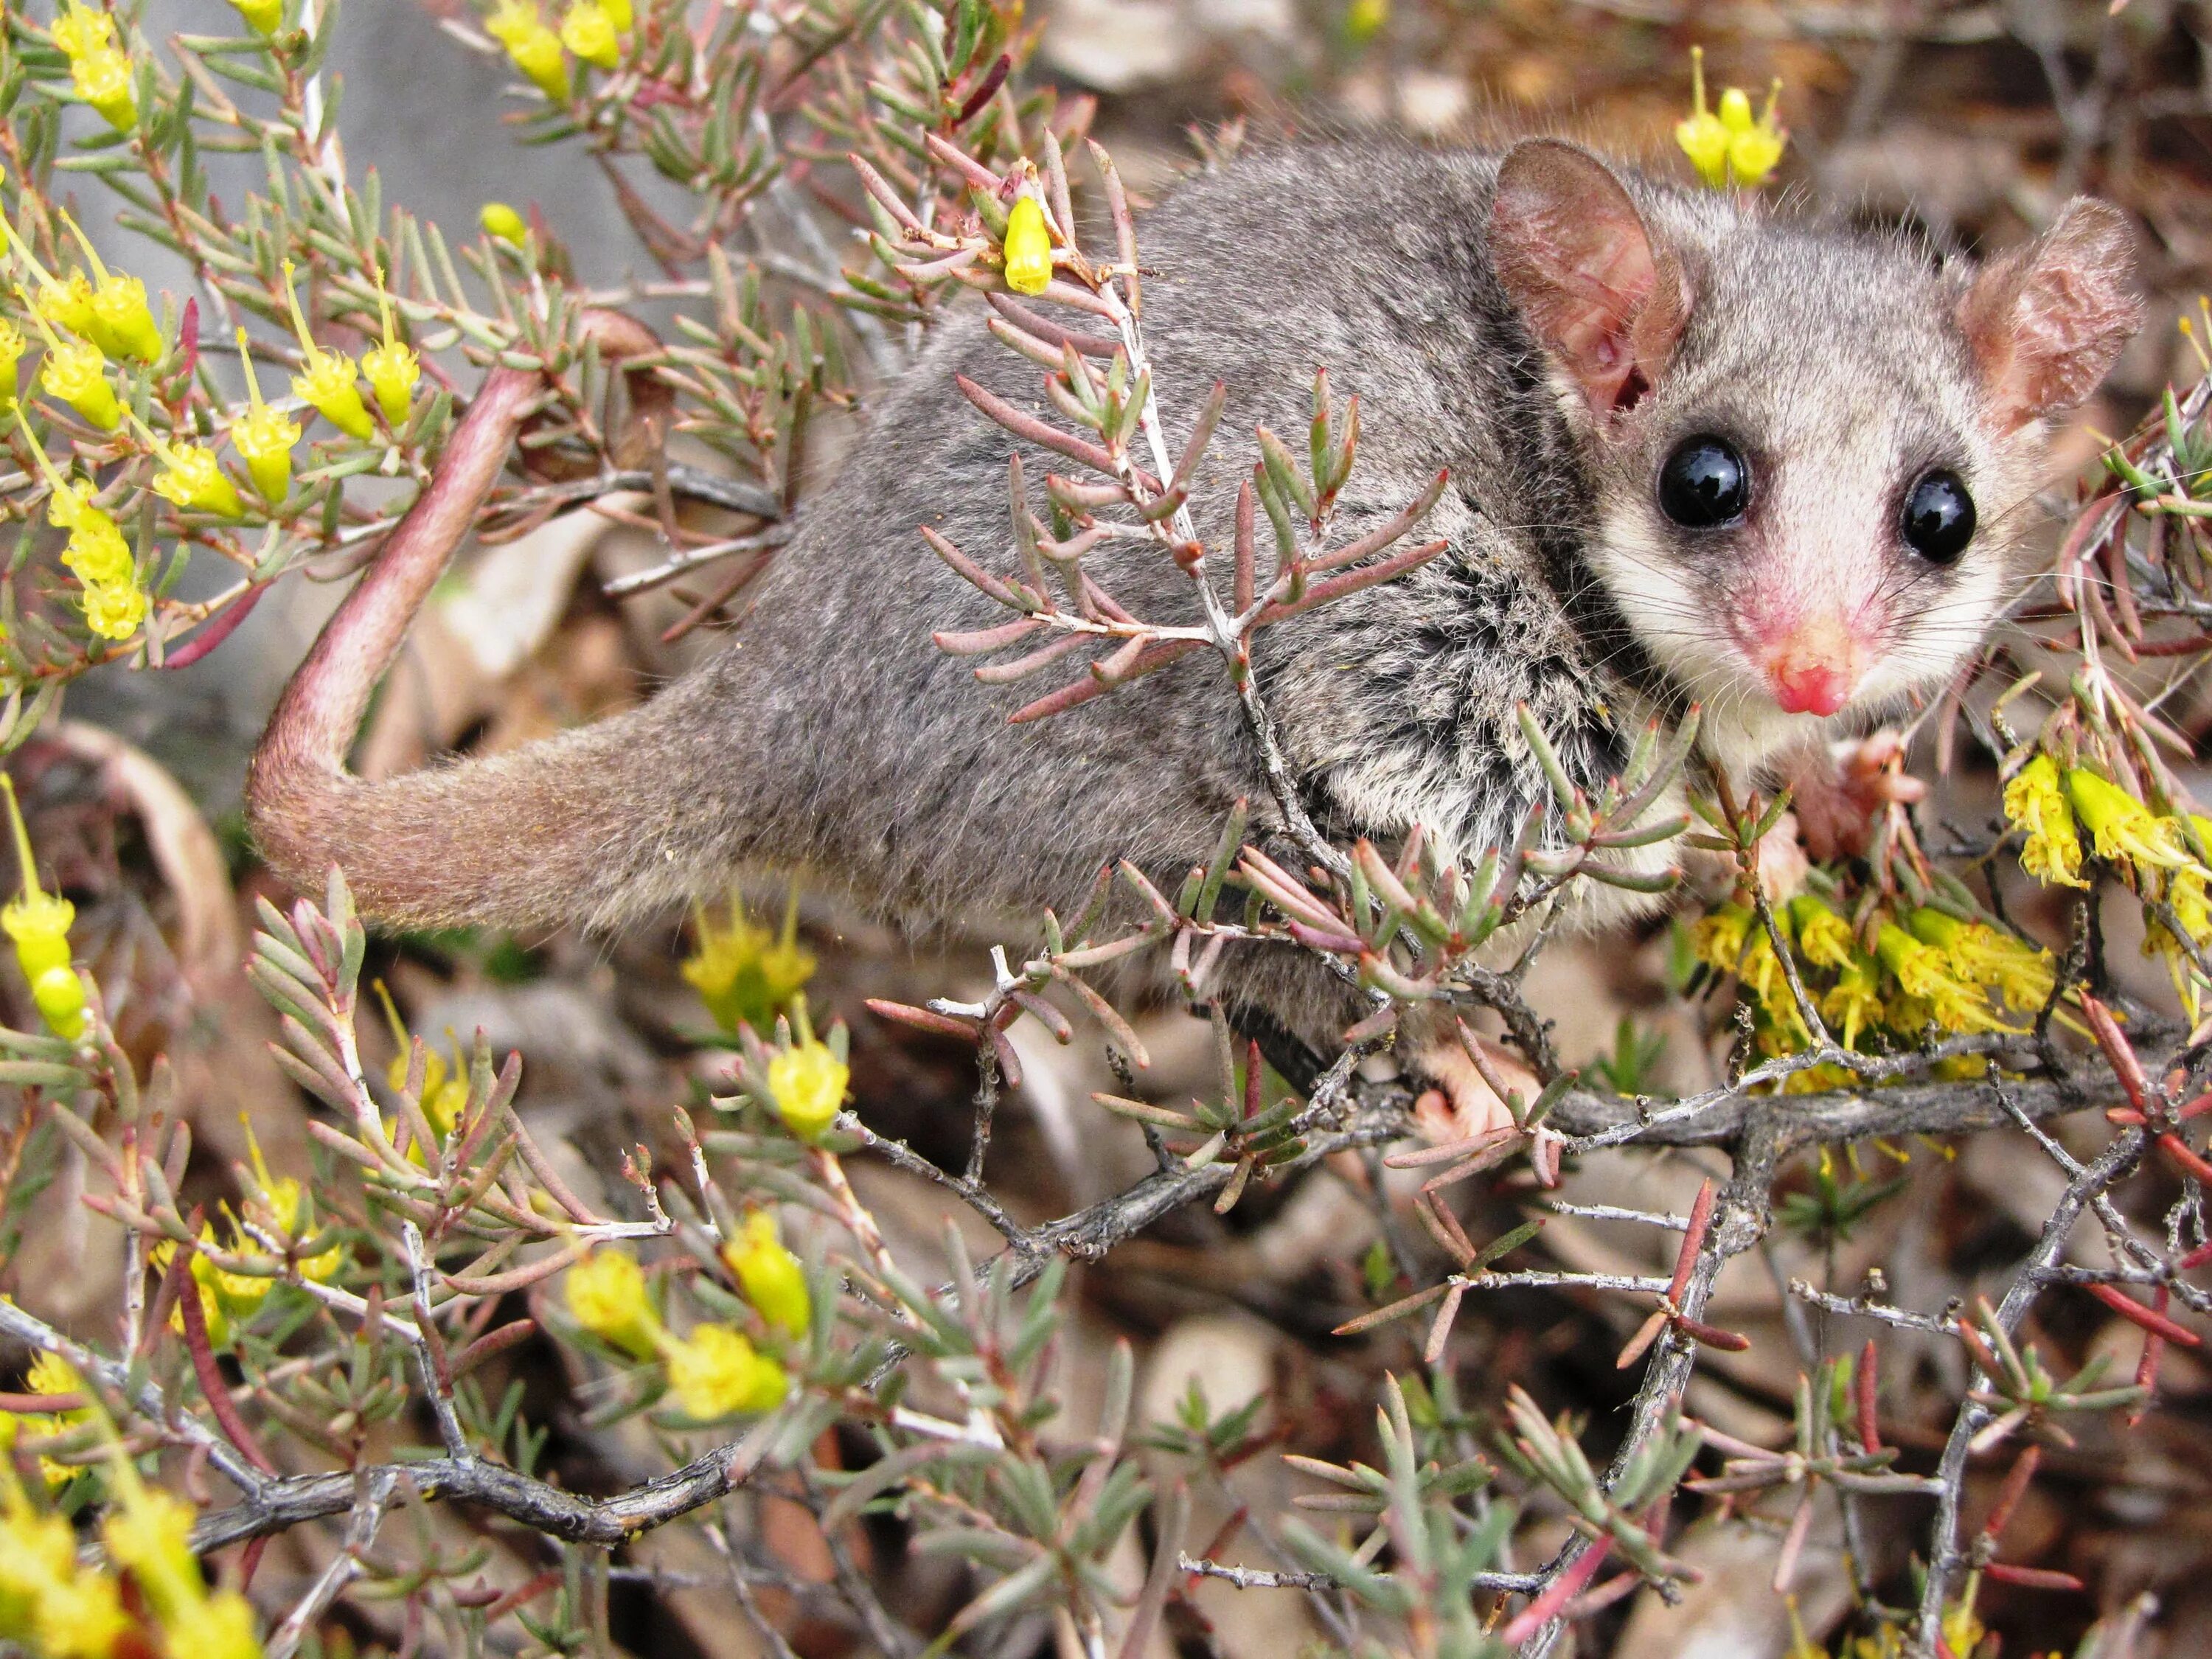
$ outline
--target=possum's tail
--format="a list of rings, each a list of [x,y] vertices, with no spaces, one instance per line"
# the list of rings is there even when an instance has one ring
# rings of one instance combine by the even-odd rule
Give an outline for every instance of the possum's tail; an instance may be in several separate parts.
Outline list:
[[[318,891],[331,864],[342,869],[363,913],[399,927],[541,926],[576,919],[608,924],[678,896],[690,885],[688,853],[645,824],[615,818],[657,797],[651,782],[667,779],[684,688],[640,709],[499,756],[439,767],[375,784],[349,774],[345,759],[374,688],[397,653],[410,620],[471,525],[544,384],[538,373],[501,367],[491,372],[453,433],[432,482],[393,530],[289,682],[250,763],[246,805],[252,835],[268,864],[301,890]],[[583,325],[607,360],[649,353],[658,343],[641,325],[617,313],[592,312]],[[665,393],[638,374],[630,383],[631,414],[651,421]]]

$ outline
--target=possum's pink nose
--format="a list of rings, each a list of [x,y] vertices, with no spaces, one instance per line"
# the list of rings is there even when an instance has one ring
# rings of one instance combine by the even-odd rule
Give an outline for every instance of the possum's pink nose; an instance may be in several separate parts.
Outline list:
[[[1862,674],[1859,641],[1839,619],[1827,618],[1798,626],[1782,639],[1766,655],[1765,665],[1777,704],[1786,713],[1826,716],[1838,712],[1849,701]]]

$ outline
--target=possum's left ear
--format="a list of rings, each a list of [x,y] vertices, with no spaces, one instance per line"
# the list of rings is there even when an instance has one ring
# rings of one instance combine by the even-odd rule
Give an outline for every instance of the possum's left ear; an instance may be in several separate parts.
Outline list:
[[[2125,216],[2112,205],[2084,197],[2069,200],[2044,234],[1983,269],[1958,305],[1956,320],[1983,371],[1990,424],[2001,433],[2080,404],[2094,391],[2142,320],[2142,308],[2133,289],[2134,236]]]
[[[1658,382],[1689,315],[1689,290],[1677,260],[1653,235],[1615,174],[1590,153],[1557,140],[1530,140],[1516,145],[1501,162],[1490,216],[1490,250],[1500,281],[1554,362],[1580,388],[1597,423],[1633,405]]]

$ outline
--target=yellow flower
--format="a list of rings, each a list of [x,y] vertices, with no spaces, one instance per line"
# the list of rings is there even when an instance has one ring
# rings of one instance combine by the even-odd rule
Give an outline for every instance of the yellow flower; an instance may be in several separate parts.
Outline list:
[[[1956,973],[1984,988],[1996,989],[2012,1006],[2023,1012],[2039,1011],[2048,1000],[2056,982],[2056,967],[2051,953],[1981,923],[1964,921],[1924,906],[1907,917],[1910,931],[1923,942],[1944,951]]]
[[[796,943],[797,895],[793,890],[779,935],[751,921],[735,892],[729,897],[726,921],[713,917],[702,907],[694,914],[697,947],[681,966],[684,978],[699,991],[712,1017],[723,1030],[732,1032],[745,1025],[764,1032],[803,988],[816,969],[815,957]]]
[[[1722,906],[1692,927],[1692,948],[1697,958],[1721,974],[1734,974],[1741,959],[1755,919],[1751,909],[1731,902]]]
[[[130,1622],[123,1609],[118,1582],[96,1571],[79,1571],[46,1587],[38,1599],[32,1650],[47,1659],[108,1659]]]
[[[34,319],[42,319],[57,327],[81,335],[88,334],[93,325],[93,292],[89,278],[82,271],[71,271],[65,276],[43,281],[32,308]]]
[[[260,1659],[264,1650],[255,1632],[253,1609],[242,1595],[227,1590],[191,1600],[164,1620],[167,1652],[191,1659]]]
[[[775,1110],[793,1135],[810,1144],[817,1143],[830,1127],[845,1097],[849,1080],[849,1068],[830,1048],[810,1036],[771,1056],[767,1069],[769,1087]]]
[[[4,793],[21,872],[21,891],[0,911],[0,927],[13,941],[17,962],[43,1018],[56,1035],[73,1041],[82,1035],[88,1024],[82,984],[73,967],[67,934],[76,912],[67,899],[40,890],[32,848],[10,776],[0,773],[0,793]]]
[[[290,380],[294,394],[314,408],[342,432],[360,441],[370,438],[374,428],[356,384],[357,368],[351,356],[325,350],[313,340],[301,308],[294,283],[295,264],[288,258],[282,264],[288,302],[304,356],[305,371]]]
[[[254,1207],[295,1245],[313,1236],[316,1230],[314,1207],[307,1188],[294,1176],[276,1177],[269,1168],[248,1115],[241,1111],[238,1117],[246,1134],[252,1165],[252,1183],[246,1190],[250,1214]],[[344,1246],[336,1243],[317,1255],[299,1258],[296,1264],[302,1277],[317,1283],[328,1282],[344,1263]],[[270,1281],[251,1275],[224,1275],[226,1285],[241,1277],[252,1278],[264,1288]],[[239,1228],[239,1249],[245,1249],[247,1236]]]
[[[48,459],[18,409],[17,424],[52,489],[47,514],[52,524],[70,532],[61,562],[84,583],[87,620],[95,631],[114,639],[127,638],[143,621],[147,611],[147,598],[138,587],[135,557],[113,519],[92,504],[93,485],[63,479]],[[82,1009],[82,988],[69,979],[32,977],[34,1000],[47,994],[59,1006]]]
[[[805,1334],[811,1322],[811,1302],[801,1262],[779,1239],[775,1216],[766,1210],[755,1210],[745,1218],[739,1236],[723,1245],[722,1256],[742,1285],[747,1298],[770,1325],[779,1327],[795,1337]]]
[[[35,321],[41,319],[52,326],[81,335],[90,333],[94,324],[93,292],[89,279],[81,271],[70,272],[66,277],[58,277],[46,270],[9,220],[0,214],[0,232],[17,257],[21,259],[38,283],[38,299],[29,304]]]
[[[695,1328],[687,1339],[671,1339],[665,1345],[670,1390],[684,1414],[696,1420],[709,1421],[734,1414],[763,1413],[781,1403],[788,1391],[788,1377],[780,1364],[760,1354],[742,1334],[726,1325],[708,1324]]]
[[[536,0],[501,0],[485,24],[486,31],[505,46],[516,66],[550,99],[564,102],[570,95],[570,81],[560,38],[543,22]]]
[[[151,363],[161,357],[166,347],[152,313],[143,280],[107,270],[82,229],[64,212],[63,220],[78,243],[93,270],[89,316],[85,331],[106,353]]]
[[[40,371],[40,386],[44,392],[65,402],[89,424],[103,431],[113,431],[121,423],[121,406],[106,374],[106,359],[98,345],[87,339],[64,341],[46,331],[47,351]],[[33,311],[34,319],[45,332],[44,320]]]
[[[137,115],[131,61],[125,52],[110,47],[75,58],[71,64],[72,83],[78,97],[98,112],[117,131],[127,133],[135,131]]]
[[[82,0],[70,0],[67,11],[57,16],[50,32],[53,45],[73,61],[113,47],[113,19],[102,9],[85,5]]]
[[[1944,951],[1923,944],[1895,923],[1884,922],[1878,933],[1876,955],[1911,1003],[1924,1006],[1928,1019],[1951,1031],[2012,1031],[2020,1029],[2005,1024],[1992,1010],[1978,988],[1960,977]],[[1908,1020],[1920,1012],[1918,1006],[1905,1009],[1901,1017]]]
[[[1738,88],[1728,88],[1720,100],[1718,120],[1728,135],[1728,167],[1736,184],[1754,189],[1768,183],[1786,147],[1788,135],[1776,119],[1781,82],[1778,77],[1771,85],[1764,111],[1754,122],[1748,95]]]
[[[568,1272],[566,1290],[568,1311],[584,1328],[613,1346],[642,1358],[653,1354],[659,1322],[647,1297],[644,1274],[634,1257],[622,1249],[605,1247],[593,1250]]]
[[[1791,901],[1788,909],[1796,930],[1799,953],[1814,966],[1842,970],[1851,963],[1857,954],[1850,926],[1820,898],[1808,893],[1800,895]]]
[[[559,40],[574,55],[607,72],[617,68],[622,55],[617,25],[599,0],[575,0],[565,16],[560,30]]]
[[[18,1440],[26,1431],[34,1437],[47,1438],[62,1433],[66,1427],[58,1418],[0,1412],[0,1464],[12,1457]],[[40,1480],[49,1494],[60,1491],[76,1478],[78,1469],[41,1454],[37,1460]],[[7,1600],[10,1593],[5,1556],[9,1545],[5,1522],[0,1522],[0,1638],[11,1633]]]
[[[1352,0],[1346,12],[1344,27],[1346,38],[1355,46],[1364,44],[1378,34],[1388,23],[1391,0]]]
[[[2179,1000],[2185,1006],[2193,1024],[2198,1017],[2203,975],[2156,912],[2146,904],[2143,954],[2162,956]],[[2201,951],[2212,941],[2212,902],[2208,902],[2206,873],[2193,866],[2173,872],[2167,883],[2165,899],[2189,940]]]
[[[114,583],[88,586],[82,602],[88,628],[95,635],[118,641],[131,639],[143,625],[151,607],[148,595],[134,584]]]
[[[290,490],[291,451],[301,437],[301,427],[262,401],[248,347],[246,331],[241,327],[235,333],[249,393],[249,410],[234,420],[230,431],[233,446],[245,460],[257,489],[272,507],[282,505]]]
[[[2098,855],[2119,862],[2130,862],[2138,869],[2180,869],[2191,862],[2175,820],[2160,817],[2124,790],[2091,770],[2076,766],[2065,775],[2066,793],[2083,824],[2091,830]]]
[[[10,320],[0,317],[0,406],[13,406],[19,392],[18,364],[27,348],[27,342],[20,329]]]
[[[206,512],[225,519],[238,519],[245,514],[244,501],[210,449],[193,443],[170,445],[141,426],[140,433],[164,465],[153,483],[154,491],[181,509]]]
[[[1707,107],[1701,46],[1692,46],[1693,107],[1691,115],[1675,125],[1675,139],[1706,185],[1716,189],[1726,186],[1729,138],[1728,131]]]
[[[124,1487],[124,1499],[101,1522],[101,1537],[113,1562],[128,1569],[156,1613],[166,1622],[179,1610],[204,1595],[199,1571],[191,1547],[191,1534],[197,1515],[192,1508],[167,1491],[133,1482]],[[179,1652],[198,1652],[176,1644]]]
[[[487,202],[479,211],[479,225],[486,233],[518,248],[525,247],[529,234],[527,223],[518,211],[508,204],[501,202]]]
[[[1856,1048],[1858,1037],[1868,1027],[1879,1023],[1883,1011],[1876,964],[1862,954],[1856,954],[1840,971],[1836,983],[1823,995],[1819,1007],[1824,1021],[1845,1048]]]
[[[49,1350],[40,1350],[34,1357],[26,1374],[26,1380],[33,1394],[54,1396],[75,1395],[83,1391],[82,1380],[74,1367],[60,1355]],[[64,1415],[73,1416],[80,1413],[68,1413]]]
[[[631,0],[599,0],[599,6],[617,30],[628,32],[633,26],[633,11]]]
[[[1041,206],[1034,197],[1025,192],[1015,201],[1010,213],[1004,243],[1005,278],[1011,289],[1034,295],[1044,292],[1053,278],[1051,240]]]
[[[2002,808],[2010,824],[2027,833],[2020,859],[2025,872],[2045,884],[2085,888],[2089,884],[2081,875],[2081,848],[2056,762],[2047,754],[2038,753],[2004,787]]]
[[[228,0],[247,25],[264,37],[272,37],[283,25],[283,0]]]
[[[467,1103],[471,1086],[457,1052],[450,1066],[447,1057],[426,1044],[420,1104],[431,1127],[441,1140],[453,1133]],[[405,1091],[412,1061],[414,1039],[398,1013],[386,987],[380,979],[375,985],[397,1051],[386,1067],[386,1082],[395,1095]],[[428,1168],[428,1156],[439,1149],[410,1146],[408,1154],[416,1164]]]
[[[382,323],[382,342],[362,355],[361,367],[388,422],[396,429],[405,423],[410,412],[414,391],[421,374],[418,355],[408,345],[396,337],[392,305],[379,274],[379,296]]]

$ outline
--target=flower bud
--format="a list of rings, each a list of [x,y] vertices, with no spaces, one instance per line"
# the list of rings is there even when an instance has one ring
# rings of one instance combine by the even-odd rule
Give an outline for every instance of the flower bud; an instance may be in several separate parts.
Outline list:
[[[82,1035],[88,1022],[82,983],[72,965],[67,932],[75,916],[74,906],[64,897],[45,894],[39,886],[33,854],[11,778],[0,772],[0,793],[4,793],[22,884],[18,896],[0,908],[0,927],[13,941],[18,964],[33,993],[33,1002],[54,1034],[72,1041]]]
[[[519,248],[526,245],[528,235],[528,227],[522,216],[508,204],[499,202],[489,202],[480,210],[479,220],[482,228],[494,237]]]
[[[1010,212],[1004,243],[1005,276],[1008,286],[1018,292],[1032,295],[1044,292],[1052,279],[1051,240],[1040,204],[1026,192],[1017,199]]]

